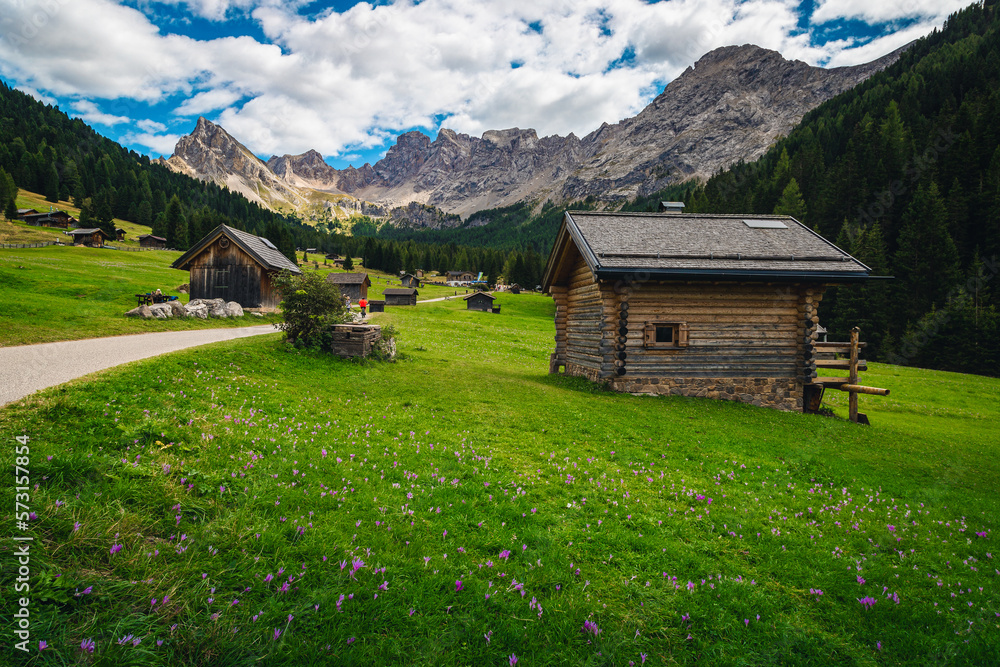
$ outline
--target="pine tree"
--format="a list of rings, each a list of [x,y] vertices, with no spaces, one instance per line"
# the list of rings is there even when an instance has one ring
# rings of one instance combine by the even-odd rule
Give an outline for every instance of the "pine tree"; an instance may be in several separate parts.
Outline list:
[[[794,177],[790,179],[773,211],[774,215],[787,215],[792,217],[801,222],[806,223],[807,208],[796,179]]]
[[[349,271],[353,270],[354,266],[352,257],[351,257],[350,253],[346,253],[344,258],[343,267],[344,271]]]
[[[50,164],[46,174],[44,192],[46,201],[57,203],[59,200],[59,188],[60,184],[58,172],[54,163]]]
[[[956,285],[959,269],[959,259],[957,250],[948,230],[948,212],[936,184],[932,182],[927,188],[921,184],[903,218],[893,265],[896,276],[897,305],[902,311],[905,321],[914,322],[935,304],[942,308],[949,291]]]
[[[182,206],[178,197],[174,195],[168,204],[164,216],[166,244],[168,248],[177,249],[182,249],[187,247],[187,224],[182,210]]]

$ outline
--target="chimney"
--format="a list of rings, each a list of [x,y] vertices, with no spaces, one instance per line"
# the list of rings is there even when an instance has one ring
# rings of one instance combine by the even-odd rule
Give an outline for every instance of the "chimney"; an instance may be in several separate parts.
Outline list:
[[[682,213],[685,206],[684,202],[661,201],[659,205],[658,211],[663,213],[676,214]]]

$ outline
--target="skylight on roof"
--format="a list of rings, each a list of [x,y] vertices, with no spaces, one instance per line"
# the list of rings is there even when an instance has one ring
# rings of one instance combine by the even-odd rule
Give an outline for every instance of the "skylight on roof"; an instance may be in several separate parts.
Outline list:
[[[276,250],[278,250],[275,245],[266,238],[262,237],[258,237],[267,247]]]
[[[779,220],[767,219],[744,219],[743,221],[749,228],[768,229],[788,229],[787,225]]]

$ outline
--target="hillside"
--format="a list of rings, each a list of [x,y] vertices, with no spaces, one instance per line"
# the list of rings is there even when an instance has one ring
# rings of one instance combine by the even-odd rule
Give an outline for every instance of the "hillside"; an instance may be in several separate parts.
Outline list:
[[[551,298],[503,294],[500,314],[466,312],[461,303],[439,302],[377,316],[398,328],[398,363],[355,363],[288,347],[274,335],[216,345],[130,365],[47,391],[0,410],[0,432],[28,438],[31,480],[31,549],[32,649],[44,639],[48,661],[135,664],[508,664],[531,665],[584,664],[927,664],[946,656],[950,664],[985,665],[1000,661],[999,596],[995,574],[1000,430],[996,379],[873,365],[866,380],[892,390],[890,398],[861,397],[874,426],[700,399],[639,397],[606,392],[582,379],[546,375],[553,334]],[[0,597],[0,613],[12,618],[17,596]]]

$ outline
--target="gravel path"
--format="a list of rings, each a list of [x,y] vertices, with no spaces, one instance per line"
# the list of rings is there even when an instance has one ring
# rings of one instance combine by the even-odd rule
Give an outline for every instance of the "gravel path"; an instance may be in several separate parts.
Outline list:
[[[131,335],[0,348],[0,406],[10,403],[39,390],[66,382],[85,375],[125,363],[204,344],[276,332],[273,324],[248,327],[211,329]]]

